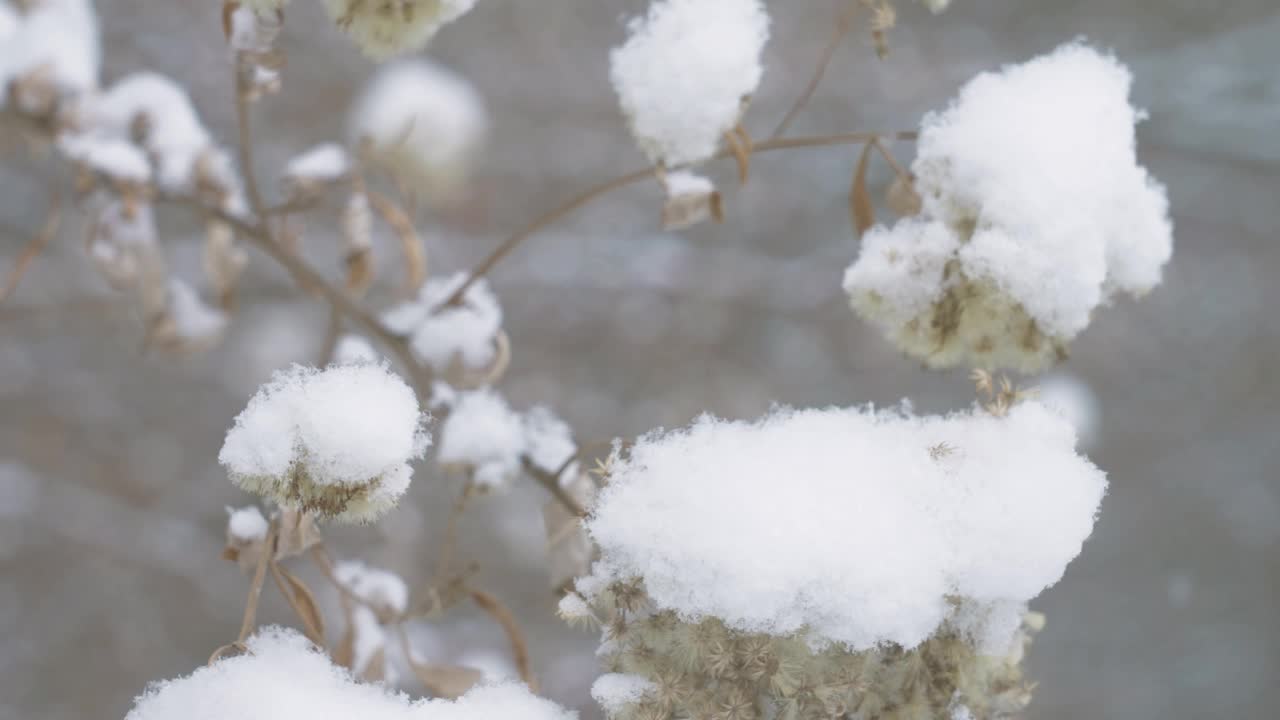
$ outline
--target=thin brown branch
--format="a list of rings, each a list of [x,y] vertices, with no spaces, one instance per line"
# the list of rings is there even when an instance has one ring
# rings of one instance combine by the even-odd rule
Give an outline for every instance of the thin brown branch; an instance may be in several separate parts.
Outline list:
[[[508,238],[486,257],[473,269],[465,282],[461,284],[449,298],[433,310],[437,312],[448,306],[460,304],[468,289],[527,239],[602,196],[651,177],[653,172],[652,168],[634,172],[612,179],[588,189],[561,205],[539,217],[527,226]],[[877,137],[882,137],[900,140],[914,140],[918,134],[913,131],[891,133],[857,133],[767,140],[754,145],[752,149],[753,154],[787,149],[844,145],[866,143]],[[712,159],[721,159],[732,156],[732,151],[726,149],[718,152]]]
[[[273,521],[267,533],[249,590],[239,633],[236,642],[241,644],[245,642],[256,626],[256,615],[270,557],[274,554],[278,528]]]
[[[910,174],[888,150],[880,139],[876,138],[871,141],[871,145],[877,150],[889,165],[894,172],[896,176],[900,178],[905,182],[910,180]]]
[[[335,308],[331,307],[325,335],[318,358],[318,367],[325,367],[334,362],[336,351],[342,331],[342,314]]]
[[[269,564],[272,576],[279,592],[286,600],[297,617],[302,621],[306,635],[313,643],[322,648],[326,646],[323,627],[318,623],[322,622],[318,615],[314,605],[308,606],[304,604],[308,599],[304,599],[286,576],[285,572],[273,557]]]
[[[446,523],[445,536],[438,555],[433,586],[447,578],[456,548],[459,522],[466,509],[468,503],[475,490],[474,484],[468,481],[452,506]]]
[[[559,483],[558,476],[539,467],[527,457],[522,457],[522,464],[525,471],[547,490],[573,515],[581,517],[586,515],[586,511]]]
[[[776,139],[782,137],[801,110],[814,95],[832,60],[836,51],[852,29],[853,21],[859,3],[846,0],[847,6],[838,16],[832,35],[822,50],[816,67],[804,89],[791,106],[769,138]]]
[[[247,196],[251,207],[260,224],[265,228],[267,220],[266,206],[259,190],[253,166],[253,151],[249,113],[249,71],[244,59],[244,53],[237,52],[233,70],[235,78],[235,100],[238,135],[238,156]]]
[[[494,596],[484,591],[474,588],[469,588],[470,595],[475,603],[491,615],[503,628],[511,645],[514,662],[522,680],[534,693],[538,692],[537,682],[532,672],[527,644],[522,631],[510,610]]]
[[[48,216],[44,224],[38,232],[20,253],[4,284],[0,289],[0,303],[4,302],[15,290],[30,264],[39,254],[52,238],[56,235],[61,222],[61,201],[55,193]]]

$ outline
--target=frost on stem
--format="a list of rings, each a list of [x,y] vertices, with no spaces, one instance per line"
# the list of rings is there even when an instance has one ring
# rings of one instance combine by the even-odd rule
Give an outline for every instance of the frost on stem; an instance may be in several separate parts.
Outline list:
[[[935,367],[964,365],[1039,370],[1063,354],[1068,343],[1087,326],[1093,312],[1122,292],[1138,297],[1157,285],[1173,244],[1165,190],[1136,161],[1134,127],[1143,115],[1129,104],[1130,73],[1119,61],[1075,42],[1025,64],[971,79],[948,109],[924,118],[913,169],[923,201],[923,214],[865,234],[859,259],[847,270],[843,283],[857,313],[880,326],[904,351]]]
[[[370,522],[392,508],[407,488],[412,472],[408,462],[423,456],[430,442],[412,389],[382,365],[357,364],[317,370],[297,365],[278,373],[254,395],[229,432],[218,459],[236,483],[287,508],[299,509],[345,522]]]
[[[631,20],[628,40],[611,53],[611,78],[622,109],[639,144],[653,163],[673,167],[705,161],[716,152],[724,135],[737,125],[742,113],[762,78],[761,54],[769,33],[769,18],[760,0],[655,0],[645,16]]]
[[[379,60],[423,48],[440,29],[469,12],[475,6],[475,0],[325,0],[325,7],[334,23],[347,34],[368,57]]]
[[[353,104],[348,123],[351,143],[358,151],[363,163],[389,172],[406,190],[426,195],[432,201],[449,202],[465,187],[473,162],[488,135],[489,119],[483,101],[469,82],[456,73],[436,63],[421,58],[394,62],[379,69]]]
[[[655,709],[683,717],[718,717],[716,708],[737,707],[749,716],[858,710],[868,717],[937,717],[957,693],[981,715],[1019,709],[1027,698],[1017,662],[1022,652],[1024,603],[1058,580],[1089,534],[1106,485],[1104,474],[1074,451],[1075,435],[1067,422],[1034,402],[1023,402],[999,418],[980,409],[940,417],[871,409],[779,410],[751,424],[704,417],[687,429],[645,436],[611,466],[610,481],[597,500],[588,526],[602,557],[576,588],[605,626],[605,670],[638,675],[654,684],[650,695],[618,717]],[[565,612],[581,616],[583,610],[572,602]]]
[[[514,720],[574,720],[577,715],[533,694],[518,682],[477,687],[456,700],[426,699],[413,700],[382,685],[358,682],[344,669],[336,666],[299,633],[276,627],[264,628],[248,640],[246,654],[223,658],[184,677],[154,683],[138,698],[125,720],[374,720],[488,720],[499,717]]]

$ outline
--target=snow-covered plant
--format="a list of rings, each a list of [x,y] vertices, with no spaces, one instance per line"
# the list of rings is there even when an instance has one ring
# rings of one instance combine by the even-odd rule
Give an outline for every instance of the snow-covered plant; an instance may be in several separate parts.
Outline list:
[[[228,434],[218,458],[234,481],[244,489],[266,497],[281,506],[295,508],[344,522],[370,522],[393,507],[408,487],[412,473],[409,462],[422,457],[430,443],[414,393],[406,383],[381,365],[353,364],[318,370],[297,365],[277,373],[250,401]]]
[[[763,74],[761,55],[769,33],[769,17],[761,0],[655,0],[646,15],[630,22],[628,40],[612,52],[610,75],[624,113],[639,144],[652,162],[670,167],[699,163],[711,157],[719,148],[723,137],[736,127]]]
[[[458,193],[468,178],[471,166],[488,133],[488,113],[479,95],[463,77],[443,66],[425,59],[416,58],[396,61],[380,68],[353,104],[349,119],[350,141],[366,164],[386,170],[408,189],[436,200],[447,200]]]
[[[767,140],[753,141],[744,116],[760,86],[771,20],[761,0],[652,0],[607,59],[621,109],[651,168],[595,185],[512,233],[471,270],[430,275],[415,200],[444,205],[462,198],[491,122],[479,91],[458,74],[424,58],[400,59],[377,69],[350,107],[346,140],[312,145],[273,170],[269,188],[254,176],[253,108],[285,85],[285,0],[226,0],[222,15],[235,94],[236,156],[197,112],[197,98],[166,75],[144,69],[101,83],[97,20],[88,0],[0,1],[0,132],[50,150],[76,172],[75,208],[85,216],[87,257],[108,285],[129,296],[143,323],[143,346],[192,353],[212,347],[235,319],[237,287],[254,246],[330,310],[319,368],[296,364],[271,376],[235,420],[217,457],[234,483],[267,503],[227,511],[225,556],[251,579],[240,631],[202,670],[151,686],[137,701],[127,720],[477,720],[488,717],[569,720],[575,715],[530,694],[539,679],[517,615],[479,585],[477,566],[458,558],[460,520],[476,493],[532,480],[545,489],[546,569],[565,621],[601,627],[603,671],[591,693],[612,720],[994,719],[1015,716],[1031,699],[1021,655],[1045,620],[1027,604],[1059,580],[1090,534],[1107,485],[1105,475],[1075,449],[1097,436],[1096,398],[1069,374],[1048,379],[1038,401],[988,368],[1040,369],[1060,358],[1102,305],[1157,286],[1172,245],[1165,190],[1137,163],[1130,74],[1118,60],[1076,41],[1032,61],[974,77],[947,109],[925,116],[920,131],[799,137],[786,132],[855,22],[865,23],[881,56],[898,17],[894,0],[848,0],[815,73]],[[909,408],[776,409],[753,423],[702,417],[687,428],[609,442],[603,459],[550,407],[514,410],[498,386],[512,362],[512,338],[488,273],[526,239],[608,191],[654,177],[662,187],[661,225],[671,232],[725,217],[725,202],[702,164],[732,156],[744,184],[759,152],[862,145],[848,198],[862,247],[843,280],[853,307],[909,354],[934,367],[971,366],[981,399],[967,411],[921,416]],[[424,583],[330,551],[320,521],[370,523],[400,503],[432,440],[424,408],[440,417],[430,491],[460,485]],[[440,28],[473,9],[474,0],[325,0],[323,9],[368,55],[380,59],[420,49]],[[468,602],[489,617],[510,642],[510,663],[481,647],[424,657],[411,627]],[[204,230],[203,282],[177,273],[155,219],[162,204],[187,209]],[[341,264],[314,266],[304,241],[313,209],[339,207],[330,231]],[[404,281],[383,305],[375,255],[385,230],[399,241]],[[306,633],[257,626],[257,608],[269,577]],[[895,171],[884,203],[901,219],[877,226],[866,171],[875,152]],[[29,262],[58,232],[57,202],[0,292],[3,303]],[[336,633],[321,601],[292,564],[313,561],[342,610]],[[889,151],[892,142],[918,143],[910,172]],[[414,701],[392,689],[409,677],[435,698]],[[525,686],[485,682],[517,675]],[[936,14],[949,1],[920,0]]]
[[[324,0],[324,5],[334,23],[346,32],[365,54],[374,59],[380,60],[422,48],[443,27],[469,12],[476,5],[474,0]]]
[[[859,314],[880,326],[903,351],[934,367],[956,366],[1037,370],[1065,356],[1068,343],[1087,326],[1093,313],[1121,293],[1140,297],[1157,284],[1171,253],[1172,237],[1165,190],[1135,160],[1134,126],[1144,115],[1129,104],[1130,74],[1116,59],[1074,42],[1027,63],[980,75],[967,84],[948,110],[925,117],[913,170],[923,203],[922,214],[866,233],[858,260],[847,271],[843,284]]]
[[[1038,404],[1024,401],[999,417],[983,409],[939,417],[870,409],[778,410],[753,424],[702,418],[688,429],[645,436],[614,462],[587,526],[602,556],[576,589],[590,609],[571,603],[565,614],[589,612],[604,625],[604,663],[611,672],[640,676],[648,685],[637,697],[630,683],[623,701],[613,680],[595,689],[613,716],[767,717],[859,712],[868,717],[939,717],[955,701],[986,713],[1016,711],[1027,696],[1018,668],[1025,603],[1058,580],[1089,534],[1107,483],[1102,472],[1075,452],[1072,426]]]
[[[298,633],[278,627],[266,627],[247,640],[245,654],[221,659],[184,677],[153,684],[137,701],[125,720],[277,720],[297,718],[312,720],[486,720],[500,716],[514,720],[573,720],[577,715],[538,697],[517,682],[479,687],[457,700],[415,700],[380,685],[359,682],[346,670],[333,664],[326,655]]]

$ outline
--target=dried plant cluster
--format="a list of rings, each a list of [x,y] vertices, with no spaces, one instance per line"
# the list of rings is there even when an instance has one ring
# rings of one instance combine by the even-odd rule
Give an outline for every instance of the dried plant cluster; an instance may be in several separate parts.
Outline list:
[[[957,717],[1004,717],[1019,713],[1030,702],[1032,685],[1023,679],[1020,661],[1043,617],[1028,612],[1008,654],[980,654],[969,637],[954,629],[944,630],[910,651],[893,645],[856,652],[838,644],[816,649],[802,639],[736,631],[715,618],[689,623],[670,610],[654,610],[640,580],[615,585],[598,595],[588,611],[603,622],[607,639],[602,649],[602,667],[609,673],[597,680],[592,694],[614,720],[664,720],[672,718],[815,720],[841,717],[904,720]]]
[[[477,585],[475,565],[455,556],[458,528],[471,504],[529,478],[546,488],[547,577],[566,620],[600,629],[602,670],[592,694],[612,720],[990,719],[1016,716],[1031,699],[1020,658],[1044,619],[1026,605],[1058,580],[1090,534],[1107,485],[1105,475],[1075,450],[1094,400],[1077,386],[1052,385],[1065,415],[990,370],[1036,371],[1061,360],[1097,310],[1121,295],[1139,296],[1157,285],[1172,248],[1164,189],[1136,162],[1129,73],[1118,61],[1077,41],[1033,61],[976,77],[916,131],[796,137],[786,131],[817,90],[840,42],[861,27],[884,56],[900,16],[892,0],[845,0],[810,80],[767,139],[755,140],[745,126],[765,69],[771,10],[760,0],[652,0],[607,59],[621,114],[651,167],[593,186],[514,233],[469,271],[432,275],[415,207],[462,201],[491,127],[482,94],[460,74],[424,58],[397,58],[376,69],[351,104],[346,137],[318,144],[286,162],[270,187],[254,176],[253,111],[289,80],[280,41],[301,2],[226,0],[221,18],[237,92],[235,143],[218,141],[180,84],[147,70],[104,83],[96,18],[90,0],[0,0],[0,132],[52,150],[77,170],[75,205],[88,225],[87,259],[138,309],[144,346],[190,354],[214,347],[234,317],[240,281],[255,247],[331,311],[320,367],[283,368],[251,399],[228,433],[218,459],[234,483],[263,502],[229,510],[224,555],[251,579],[239,634],[196,672],[152,686],[138,700],[128,720],[401,720],[474,720],[501,715],[536,720],[566,720],[574,715],[537,696],[537,675],[521,627],[500,599]],[[702,417],[686,428],[612,442],[606,457],[576,442],[572,428],[549,407],[513,408],[498,388],[513,359],[501,302],[485,276],[525,240],[607,192],[640,182],[656,181],[666,196],[654,219],[671,232],[727,217],[725,194],[701,171],[712,160],[733,159],[743,184],[761,153],[860,144],[847,199],[860,254],[843,278],[853,308],[908,354],[933,367],[971,367],[979,396],[972,408],[946,415],[916,415],[908,407],[774,411],[750,424]],[[430,575],[419,584],[355,559],[335,560],[323,535],[325,522],[373,523],[399,504],[427,451],[436,469],[461,480]],[[414,51],[474,8],[474,0],[324,0],[323,9],[368,57],[382,61]],[[483,611],[506,636],[519,683],[489,684],[480,669],[417,653],[408,628],[468,602]],[[186,208],[204,228],[203,278],[180,277],[171,266],[154,214],[161,203]],[[304,242],[325,202],[338,206],[339,268],[313,267]],[[373,257],[388,238],[402,259],[395,304],[370,310],[365,298],[381,281]],[[257,625],[257,608],[268,577],[296,615],[301,632]],[[55,208],[0,289],[2,302],[61,225]],[[312,561],[341,607],[336,626],[297,567]],[[872,197],[867,176],[876,156],[895,174],[882,203]],[[393,690],[409,678],[437,699],[413,701]],[[896,142],[919,145],[909,169],[893,153]],[[878,204],[898,216],[894,224],[877,224]],[[921,0],[935,14],[948,0]]]

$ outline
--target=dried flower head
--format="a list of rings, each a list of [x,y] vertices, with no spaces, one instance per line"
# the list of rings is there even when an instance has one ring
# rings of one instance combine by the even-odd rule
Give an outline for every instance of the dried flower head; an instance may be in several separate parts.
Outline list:
[[[920,215],[866,232],[858,260],[846,271],[844,286],[856,311],[882,328],[906,352],[935,367],[961,366],[1038,370],[1064,356],[1067,344],[1087,326],[1094,311],[1122,292],[1138,297],[1156,285],[1171,252],[1172,237],[1164,189],[1135,160],[1134,125],[1143,115],[1129,105],[1130,72],[1115,60],[1081,44],[1069,44],[1046,56],[971,80],[948,110],[925,117],[913,170],[924,207]]]
[[[407,191],[424,194],[432,201],[448,202],[456,197],[468,180],[472,163],[486,139],[489,122],[487,112],[480,97],[469,82],[456,73],[438,64],[420,58],[394,62],[383,67],[374,75],[353,105],[349,120],[350,139],[365,167],[387,170]]]
[[[367,56],[377,60],[384,60],[392,56],[423,48],[440,29],[470,11],[475,6],[475,0],[325,0],[325,7],[334,23],[356,43]]]
[[[393,507],[407,488],[412,472],[408,462],[422,457],[430,441],[412,390],[383,365],[341,365],[319,370],[296,365],[273,376],[252,399],[229,432],[218,459],[238,485],[284,506],[347,522],[370,522]]]
[[[653,163],[671,167],[701,162],[715,153],[725,135],[736,126],[763,73],[760,57],[769,33],[769,18],[761,0],[655,0],[644,17],[631,20],[627,41],[611,53],[611,79],[635,138]]]

